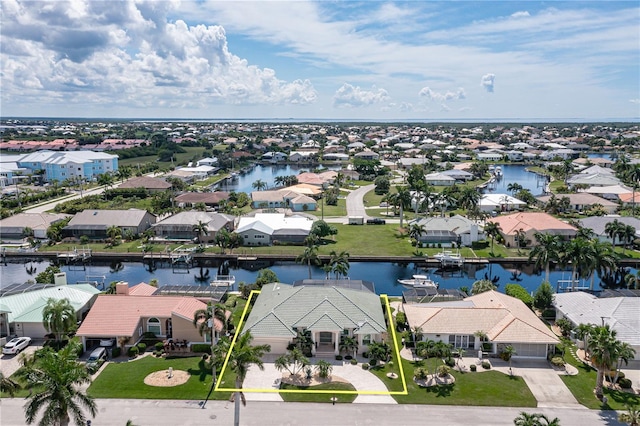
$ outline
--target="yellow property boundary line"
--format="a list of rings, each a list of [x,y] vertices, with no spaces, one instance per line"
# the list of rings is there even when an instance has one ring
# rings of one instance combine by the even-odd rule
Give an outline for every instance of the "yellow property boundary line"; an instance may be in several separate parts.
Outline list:
[[[260,393],[303,393],[326,394],[377,395],[406,395],[408,394],[401,356],[400,355],[398,341],[393,321],[388,297],[385,293],[379,296],[383,301],[386,309],[386,313],[391,331],[393,351],[395,352],[398,367],[400,372],[399,377],[402,381],[403,391],[371,391],[363,390],[359,391],[337,390],[314,390],[276,389],[271,388],[267,389],[253,388],[233,388],[219,387],[222,381],[218,380],[214,389],[217,392],[237,392]],[[230,349],[226,357],[219,377],[222,378],[226,372],[231,354],[233,350],[246,316],[247,311],[251,304],[253,297],[261,293],[257,290],[253,290],[250,294],[244,309],[239,323],[231,343]]]

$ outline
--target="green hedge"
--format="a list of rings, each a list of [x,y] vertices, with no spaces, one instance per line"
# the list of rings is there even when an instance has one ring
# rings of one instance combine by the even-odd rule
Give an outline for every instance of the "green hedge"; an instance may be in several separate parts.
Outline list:
[[[522,286],[518,284],[507,284],[505,287],[505,293],[510,296],[519,299],[529,307],[531,308],[533,304],[533,298],[526,289]]]
[[[198,343],[196,344],[192,344],[191,347],[191,351],[195,353],[204,353],[211,354],[211,346],[210,344],[202,343]]]

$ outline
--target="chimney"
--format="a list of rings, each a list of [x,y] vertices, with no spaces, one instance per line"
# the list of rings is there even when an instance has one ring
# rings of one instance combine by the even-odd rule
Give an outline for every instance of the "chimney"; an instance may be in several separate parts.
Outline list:
[[[129,295],[129,286],[128,282],[121,281],[116,284],[116,294],[119,295]]]
[[[67,285],[67,281],[66,272],[61,272],[59,273],[54,273],[54,284],[57,285]]]
[[[477,241],[478,239],[478,226],[476,223],[472,223],[470,227],[470,241],[473,242]]]

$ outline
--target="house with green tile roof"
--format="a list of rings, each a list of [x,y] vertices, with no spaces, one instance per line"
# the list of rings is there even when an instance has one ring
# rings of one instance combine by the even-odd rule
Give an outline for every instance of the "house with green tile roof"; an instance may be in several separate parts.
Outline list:
[[[30,337],[34,339],[43,339],[47,332],[44,327],[42,313],[43,309],[50,298],[57,300],[68,299],[76,312],[77,319],[81,320],[91,307],[100,291],[96,288],[89,284],[77,284],[75,285],[65,285],[36,287],[32,290],[13,294],[3,294],[0,298],[0,335],[4,340],[8,336],[17,335]]]
[[[380,297],[371,291],[355,289],[353,285],[341,286],[339,280],[325,286],[311,285],[292,285],[281,283],[274,283],[265,285],[258,296],[244,327],[244,331],[250,331],[256,344],[270,344],[272,353],[281,354],[286,352],[288,346],[300,332],[309,331],[313,343],[312,355],[339,355],[340,340],[347,336],[354,338],[358,344],[358,354],[366,351],[369,343],[373,341],[382,341],[387,338],[387,331],[382,304]]]

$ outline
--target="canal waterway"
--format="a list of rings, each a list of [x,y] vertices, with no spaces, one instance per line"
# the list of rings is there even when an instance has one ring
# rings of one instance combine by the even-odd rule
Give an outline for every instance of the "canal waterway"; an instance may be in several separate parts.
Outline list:
[[[543,279],[543,275],[535,273],[531,265],[515,264],[466,264],[461,270],[447,271],[434,268],[425,268],[425,264],[377,262],[350,262],[349,278],[374,282],[377,293],[397,296],[407,289],[396,280],[410,278],[414,274],[426,274],[439,283],[440,288],[455,289],[465,286],[470,288],[476,280],[488,278],[495,281],[499,290],[504,291],[505,284],[516,283],[521,285],[530,292],[535,291]],[[108,284],[113,281],[125,281],[132,285],[157,279],[160,286],[169,285],[208,285],[218,273],[218,267],[214,265],[175,270],[166,263],[157,265],[150,271],[149,265],[138,262],[113,262],[88,264],[85,269],[81,267],[64,265],[60,268],[67,273],[67,282],[92,281]],[[288,283],[307,278],[309,274],[307,266],[291,262],[244,261],[239,264],[229,264],[229,274],[234,275],[237,282],[254,283],[260,268],[268,268],[275,272],[281,282]],[[20,261],[20,263],[8,263],[0,266],[1,287],[34,279],[36,275],[51,264],[47,261]],[[570,271],[553,271],[549,279],[554,287],[558,280],[566,280],[570,278]],[[325,278],[325,272],[318,267],[312,267],[312,278],[317,279]],[[596,277],[595,288],[599,289],[600,280]],[[629,269],[630,273],[635,273],[635,269]]]

